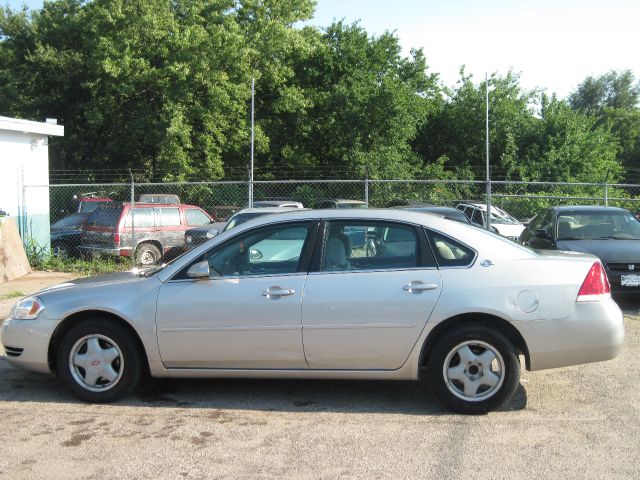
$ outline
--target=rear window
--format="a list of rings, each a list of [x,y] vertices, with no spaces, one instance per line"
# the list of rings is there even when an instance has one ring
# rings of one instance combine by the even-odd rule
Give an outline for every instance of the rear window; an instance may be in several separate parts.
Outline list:
[[[81,228],[87,218],[87,214],[80,213],[78,214],[71,215],[60,220],[51,225],[51,229],[74,229]]]
[[[94,210],[90,217],[87,219],[86,225],[90,226],[99,227],[110,227],[114,228],[116,227],[122,212],[122,206],[116,208],[110,208],[100,207]]]

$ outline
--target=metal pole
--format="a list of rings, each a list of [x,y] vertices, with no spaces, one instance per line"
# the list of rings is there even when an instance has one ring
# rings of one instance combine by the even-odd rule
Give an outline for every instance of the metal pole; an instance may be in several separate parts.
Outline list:
[[[132,268],[136,268],[135,251],[135,224],[134,219],[135,197],[135,193],[134,178],[132,173],[130,169],[131,184],[130,193],[130,202],[131,224],[131,258]]]
[[[250,169],[249,192],[249,208],[253,207],[254,194],[253,189],[254,185],[254,150],[255,130],[254,125],[255,103],[255,77],[252,71],[251,88],[251,135],[250,158]]]
[[[365,199],[364,199],[367,209],[369,206],[369,166],[367,162],[365,173]]]
[[[608,206],[608,178],[610,173],[610,169],[608,169],[605,177],[604,186],[604,202],[605,206]]]
[[[487,211],[486,215],[485,228],[489,230],[490,229],[491,207],[491,191],[490,168],[489,145],[489,91],[488,76],[486,72],[485,75],[486,101],[486,125],[485,123],[486,131],[486,207]]]

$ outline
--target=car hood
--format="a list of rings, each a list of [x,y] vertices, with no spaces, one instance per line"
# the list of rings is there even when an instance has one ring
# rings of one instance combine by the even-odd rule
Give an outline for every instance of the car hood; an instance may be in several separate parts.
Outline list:
[[[203,225],[201,226],[189,228],[186,232],[187,234],[192,233],[196,233],[205,232],[213,230],[221,231],[223,227],[227,224],[224,222],[215,222],[217,223]]]
[[[71,281],[58,284],[48,287],[40,291],[37,295],[44,294],[75,288],[82,288],[104,286],[113,286],[128,283],[139,282],[142,280],[146,280],[146,278],[140,276],[140,270],[134,268],[134,270],[123,272],[118,272],[76,279]]]
[[[566,250],[593,254],[599,257],[603,263],[640,263],[640,240],[617,240],[611,239],[605,240],[602,239],[598,240],[561,240],[557,242],[557,248],[561,250]]]

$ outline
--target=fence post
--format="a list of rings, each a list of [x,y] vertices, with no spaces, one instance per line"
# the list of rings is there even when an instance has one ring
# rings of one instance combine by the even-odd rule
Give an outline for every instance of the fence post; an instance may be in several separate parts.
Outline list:
[[[133,174],[130,169],[131,183],[130,191],[131,199],[130,204],[131,220],[131,258],[132,268],[136,268],[135,251],[135,224],[134,220],[135,196],[135,183]]]
[[[608,183],[605,183],[604,186],[604,202],[605,206],[608,206]]]
[[[365,178],[364,182],[365,190],[364,194],[365,196],[364,200],[367,208],[369,207],[369,167],[368,163],[367,163],[365,171]]]

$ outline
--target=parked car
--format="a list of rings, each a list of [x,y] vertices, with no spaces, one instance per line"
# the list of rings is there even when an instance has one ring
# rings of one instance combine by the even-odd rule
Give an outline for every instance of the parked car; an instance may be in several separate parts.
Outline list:
[[[184,233],[190,227],[200,226],[209,223],[213,220],[204,210],[195,206],[180,204],[135,204],[132,218],[130,203],[118,203],[114,202],[97,208],[84,224],[79,250],[84,254],[89,255],[132,256],[132,239],[135,239],[135,255],[137,264],[148,266],[157,263],[163,256],[184,244]]]
[[[293,207],[288,206],[284,207],[268,207],[246,208],[238,212],[231,217],[225,226],[221,231],[227,231],[240,225],[248,221],[265,215],[269,215],[273,214],[299,210],[299,207]]]
[[[63,218],[53,224],[50,229],[51,235],[50,240],[52,255],[59,257],[77,257],[80,253],[78,249],[82,233],[82,228],[93,212],[82,212],[75,213]]]
[[[140,203],[168,204],[176,205],[181,203],[178,195],[172,194],[141,194],[138,201]]]
[[[232,215],[242,209],[235,205],[216,205],[210,209],[207,209],[214,219],[220,222],[227,222]]]
[[[184,237],[185,249],[190,249],[212,238],[220,233],[224,228],[228,222],[219,222],[215,220],[207,224],[196,227],[190,228],[186,231]]]
[[[547,209],[540,213],[522,233],[518,242],[536,249],[562,250],[589,253],[599,257],[602,262],[614,293],[632,293],[636,294],[640,292],[640,223],[628,210],[611,207],[585,206],[560,206]]]
[[[499,234],[508,238],[513,241],[518,241],[519,235],[525,229],[524,225],[515,218],[505,211],[492,205],[491,207],[490,226],[494,227]],[[486,213],[487,209],[485,204],[475,203],[460,203],[455,207],[464,213],[469,218],[471,222],[481,226],[486,225]]]
[[[55,372],[77,396],[86,401],[109,402],[133,392],[145,373],[153,377],[320,378],[384,380],[420,380],[428,383],[437,398],[452,410],[476,414],[494,409],[508,401],[519,385],[520,356],[524,357],[526,368],[533,371],[611,359],[620,352],[624,339],[623,315],[611,295],[601,262],[591,255],[535,251],[478,228],[434,216],[398,210],[297,210],[257,218],[228,230],[163,266],[68,282],[19,301],[1,327],[0,339],[11,365],[41,372]],[[376,233],[384,248],[375,253],[362,248],[348,248],[343,232],[360,226]]]
[[[111,198],[105,196],[101,196],[94,192],[91,192],[78,195],[74,195],[73,200],[73,207],[70,212],[84,213],[87,212],[92,212],[98,207],[107,203],[114,202]]]
[[[262,201],[253,201],[253,208],[276,207],[298,208],[301,209],[305,206],[300,202],[293,201],[289,200],[266,200]]]
[[[391,208],[424,213],[431,213],[441,215],[445,218],[465,223],[472,223],[469,219],[462,211],[452,207],[431,205],[432,204],[409,204],[401,206],[395,206]]]
[[[366,208],[367,206],[365,202],[358,200],[345,199],[337,198],[331,198],[329,199],[321,199],[317,201],[314,207],[316,209],[330,209],[339,208],[343,209],[348,208]]]

